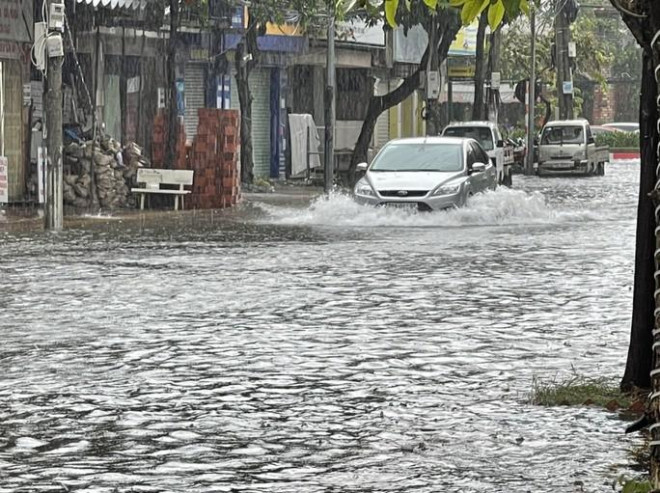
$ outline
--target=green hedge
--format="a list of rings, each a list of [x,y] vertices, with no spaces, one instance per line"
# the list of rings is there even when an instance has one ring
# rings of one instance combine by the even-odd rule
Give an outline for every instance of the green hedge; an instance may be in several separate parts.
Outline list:
[[[640,136],[639,133],[625,132],[607,132],[595,136],[596,144],[600,146],[609,146],[610,149],[627,149],[631,148],[635,149],[639,149],[639,140]]]

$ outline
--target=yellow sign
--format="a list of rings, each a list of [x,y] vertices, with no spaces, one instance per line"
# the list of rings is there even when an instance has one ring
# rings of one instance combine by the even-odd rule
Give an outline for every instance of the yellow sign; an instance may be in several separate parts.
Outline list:
[[[475,74],[475,66],[457,66],[455,67],[448,67],[447,72],[448,76],[452,78],[473,78]]]
[[[266,25],[266,33],[264,34],[271,35],[296,36],[302,36],[303,34],[299,24],[291,22],[286,22],[280,25],[268,22]],[[248,27],[248,9],[244,6],[243,13],[243,27],[246,28]]]
[[[280,25],[269,23],[267,23],[266,28],[266,35],[275,35],[298,36],[302,35],[301,29],[299,25],[286,23],[287,24]]]

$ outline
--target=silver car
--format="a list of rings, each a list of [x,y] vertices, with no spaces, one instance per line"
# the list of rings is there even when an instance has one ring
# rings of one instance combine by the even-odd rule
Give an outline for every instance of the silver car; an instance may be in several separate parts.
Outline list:
[[[497,181],[496,171],[487,154],[475,139],[446,137],[428,137],[400,139],[391,141],[383,147],[370,165],[362,163],[357,166],[358,171],[367,171],[354,187],[354,196],[359,203],[407,208],[414,208],[424,211],[437,210],[463,206],[471,195],[490,189],[495,189]]]

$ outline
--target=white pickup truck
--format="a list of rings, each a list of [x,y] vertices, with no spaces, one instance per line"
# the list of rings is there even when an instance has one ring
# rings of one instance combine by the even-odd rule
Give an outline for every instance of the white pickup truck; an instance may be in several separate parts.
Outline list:
[[[605,164],[609,162],[609,150],[607,146],[597,148],[588,120],[563,120],[548,122],[544,127],[541,134],[537,172],[538,176],[561,175],[605,175]]]
[[[482,147],[487,153],[497,171],[498,185],[512,186],[512,170],[514,163],[514,147],[502,139],[501,133],[496,123],[485,121],[468,121],[466,122],[455,122],[451,123],[444,128],[442,135],[455,137],[472,138],[478,141]]]

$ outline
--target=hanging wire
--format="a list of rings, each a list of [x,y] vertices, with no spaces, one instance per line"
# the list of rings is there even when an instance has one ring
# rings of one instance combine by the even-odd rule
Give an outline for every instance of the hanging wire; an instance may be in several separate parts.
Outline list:
[[[93,105],[91,95],[87,84],[86,83],[81,65],[80,64],[76,49],[73,40],[71,32],[68,21],[68,16],[64,16],[65,25],[65,29],[67,33],[67,38],[69,42],[70,47],[73,59],[79,74],[80,79],[82,83],[89,108],[93,111]]]

